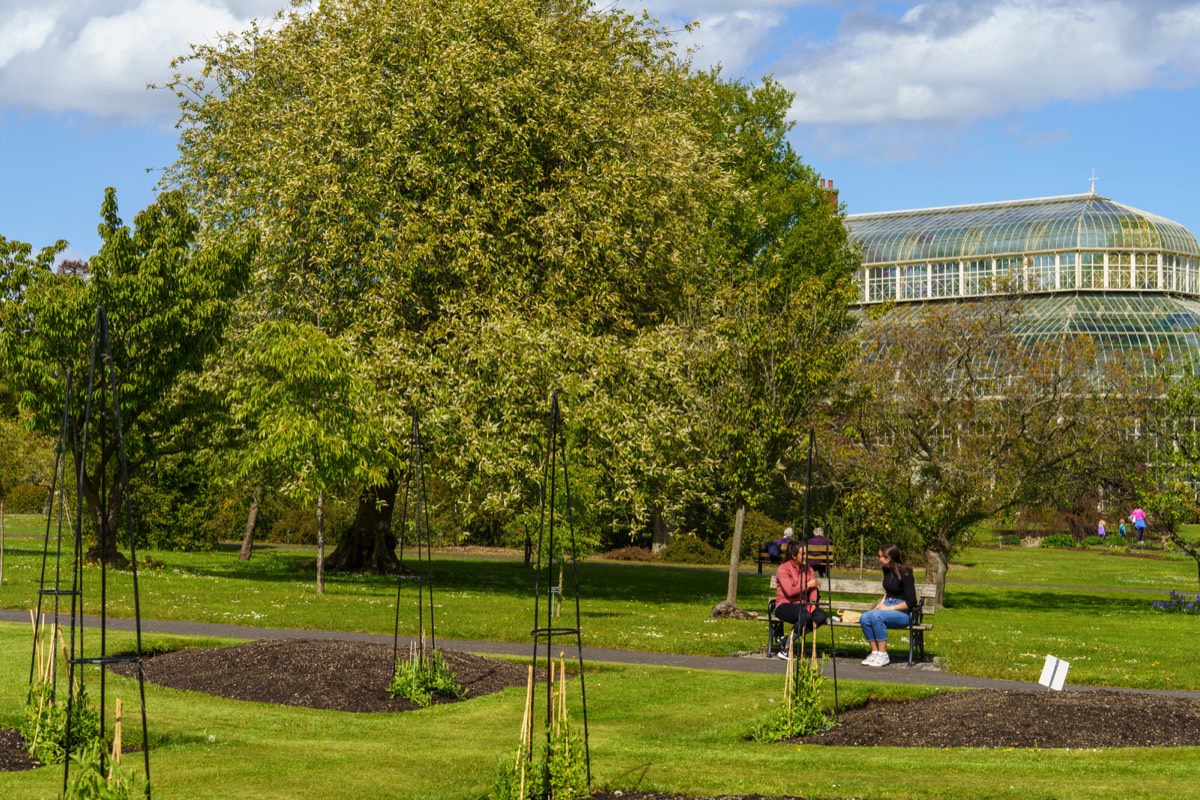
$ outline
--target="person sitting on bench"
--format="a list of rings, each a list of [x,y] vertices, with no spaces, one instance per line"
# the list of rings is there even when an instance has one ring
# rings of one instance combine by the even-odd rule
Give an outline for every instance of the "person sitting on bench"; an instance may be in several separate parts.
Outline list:
[[[884,595],[875,605],[873,609],[861,614],[860,625],[871,652],[861,664],[872,667],[885,667],[891,662],[886,648],[887,629],[904,629],[910,625],[910,611],[918,605],[912,568],[904,564],[901,551],[896,545],[882,545],[878,554],[883,574]]]
[[[776,571],[777,592],[774,613],[779,620],[793,625],[792,637],[798,631],[813,630],[826,622],[827,614],[818,606],[819,592],[819,580],[813,568],[808,564],[806,546],[801,542],[792,539],[787,546],[787,559]],[[787,659],[789,646],[785,642],[779,653],[780,658]]]

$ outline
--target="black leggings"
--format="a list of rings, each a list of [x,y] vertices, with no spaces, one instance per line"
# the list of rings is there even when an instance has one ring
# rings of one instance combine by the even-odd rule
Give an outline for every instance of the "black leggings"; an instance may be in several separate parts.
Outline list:
[[[774,611],[775,617],[784,622],[789,623],[801,630],[812,630],[826,623],[828,614],[818,606],[814,606],[811,614],[807,609],[807,604],[797,604],[785,603],[776,606]]]

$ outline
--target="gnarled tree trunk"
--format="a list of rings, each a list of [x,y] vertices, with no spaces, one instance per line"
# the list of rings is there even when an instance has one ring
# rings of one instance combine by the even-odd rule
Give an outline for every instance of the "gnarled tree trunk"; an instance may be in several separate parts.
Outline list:
[[[329,571],[368,571],[379,574],[399,572],[399,562],[395,554],[397,540],[392,530],[392,519],[398,485],[393,479],[385,485],[367,488],[361,493],[355,518],[351,525],[343,534],[337,547],[324,564]]]
[[[949,563],[949,555],[932,548],[925,551],[926,561],[926,568],[925,583],[936,585],[936,594],[934,602],[935,607],[944,607],[944,596],[946,579]]]

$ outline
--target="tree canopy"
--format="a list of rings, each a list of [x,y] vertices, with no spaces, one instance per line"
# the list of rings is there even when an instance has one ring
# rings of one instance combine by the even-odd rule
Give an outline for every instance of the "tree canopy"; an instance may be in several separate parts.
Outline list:
[[[87,385],[97,307],[104,306],[110,326],[113,365],[116,370],[126,448],[132,470],[154,454],[185,446],[188,428],[196,419],[193,395],[181,390],[180,378],[198,372],[220,341],[235,296],[245,285],[250,251],[241,239],[229,238],[210,248],[195,247],[199,220],[187,210],[181,194],[168,191],[136,216],[133,230],[119,218],[115,190],[108,189],[101,210],[101,251],[90,260],[88,272],[55,273],[53,259],[67,245],[63,241],[33,257],[29,246],[5,241],[7,256],[0,266],[0,360],[35,428],[46,436],[58,438],[63,418],[68,375],[72,375],[68,437],[71,442],[82,441]],[[112,425],[102,436],[92,431],[83,488],[94,530],[114,530],[125,488],[114,462],[118,442]],[[107,541],[91,554],[117,558],[115,542]],[[76,451],[77,466],[83,466],[84,454]]]
[[[723,493],[703,406],[721,355],[738,349],[719,339],[763,330],[773,314],[804,307],[822,290],[831,309],[845,303],[834,287],[856,264],[836,208],[786,142],[788,93],[769,80],[759,89],[695,71],[657,22],[579,0],[332,1],[294,4],[271,22],[191,49],[170,86],[181,98],[181,152],[166,181],[186,193],[203,222],[203,238],[246,234],[258,241],[253,282],[239,316],[250,329],[268,316],[306,325],[355,352],[355,369],[374,386],[372,470],[388,476],[398,469],[409,408],[418,408],[463,525],[496,528],[512,522],[535,499],[541,418],[552,389],[561,386],[573,443],[587,448],[578,463],[588,479],[579,486],[606,521],[640,525],[649,515],[675,512],[692,497]],[[393,480],[365,494],[352,535],[377,536],[380,521],[364,510],[395,491]],[[721,322],[753,307],[756,320],[745,330]],[[789,322],[777,344],[796,343],[798,329]]]

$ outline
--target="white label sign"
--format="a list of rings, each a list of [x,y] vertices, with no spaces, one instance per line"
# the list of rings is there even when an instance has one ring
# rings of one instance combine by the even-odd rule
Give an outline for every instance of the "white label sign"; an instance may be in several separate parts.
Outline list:
[[[1039,683],[1051,689],[1058,691],[1062,691],[1069,666],[1069,662],[1064,661],[1052,655],[1048,655],[1040,678]]]

